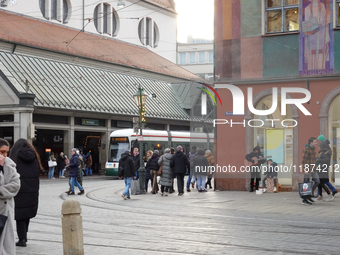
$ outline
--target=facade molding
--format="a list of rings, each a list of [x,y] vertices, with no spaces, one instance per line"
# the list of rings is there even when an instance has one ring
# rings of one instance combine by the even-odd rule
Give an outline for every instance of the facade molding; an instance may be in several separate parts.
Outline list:
[[[320,120],[320,134],[328,134],[328,127],[329,115],[328,117],[330,107],[334,99],[339,95],[340,95],[340,86],[339,86],[330,91],[324,99],[322,103],[319,116]]]

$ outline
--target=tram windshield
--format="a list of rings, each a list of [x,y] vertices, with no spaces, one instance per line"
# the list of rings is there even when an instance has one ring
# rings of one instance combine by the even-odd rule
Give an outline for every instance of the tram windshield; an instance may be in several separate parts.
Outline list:
[[[121,157],[121,155],[124,151],[129,149],[129,141],[128,137],[111,137],[110,144],[110,155],[109,162],[118,162]]]

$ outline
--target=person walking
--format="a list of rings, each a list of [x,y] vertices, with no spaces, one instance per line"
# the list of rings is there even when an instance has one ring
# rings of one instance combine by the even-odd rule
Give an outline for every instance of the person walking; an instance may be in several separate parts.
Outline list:
[[[184,178],[186,171],[186,170],[190,168],[189,165],[186,155],[183,153],[183,149],[182,146],[178,145],[176,148],[176,152],[173,156],[173,159],[171,163],[171,166],[174,167],[177,180],[178,195],[181,196],[184,194]]]
[[[134,179],[138,180],[139,178],[139,173],[138,171],[140,167],[140,154],[138,150],[138,148],[134,148],[133,153],[131,156],[133,160],[134,164],[135,177],[137,177]]]
[[[252,163],[251,170],[250,188],[250,192],[253,192],[254,190],[254,178],[256,182],[255,186],[255,190],[258,190],[259,186],[259,183],[261,179],[261,165],[266,161],[266,157],[264,157],[260,150],[260,148],[259,146],[255,146],[252,153],[247,154],[245,158],[246,158],[247,161]]]
[[[173,166],[172,168],[172,173],[173,173],[171,181],[172,184],[169,191],[169,194],[171,194],[175,192],[174,187],[174,180],[176,176],[174,170]],[[175,154],[175,150],[172,146],[170,149],[170,153],[173,155]]]
[[[209,167],[214,166],[214,158],[210,150],[206,150],[205,153],[205,155],[209,163]],[[205,185],[205,188],[206,190],[209,184],[210,188],[211,190],[212,188],[211,182],[213,175],[214,174],[210,171],[208,171],[207,174],[208,180]]]
[[[59,178],[65,178],[64,173],[66,167],[64,154],[62,151],[59,156],[58,154],[57,163],[57,167],[59,174]]]
[[[205,154],[203,150],[202,149],[198,149],[197,154],[194,159],[193,161],[194,167],[194,173],[196,177],[197,181],[197,186],[198,192],[207,192],[207,190],[205,188],[205,184],[206,180],[207,172],[209,168],[209,164],[208,160],[205,156]]]
[[[189,163],[189,170],[190,168],[189,176],[187,182],[187,192],[191,192],[190,187],[190,183],[192,184],[192,188],[194,188],[194,184],[196,180],[196,178],[194,174],[194,165],[193,161],[195,157],[197,154],[197,148],[196,146],[192,146],[192,148],[190,152],[189,152],[187,156],[187,160]]]
[[[316,162],[315,148],[317,145],[317,139],[314,137],[310,137],[302,153],[303,157],[302,161],[302,165],[304,170],[304,183],[309,183],[312,176],[312,181],[314,181],[314,183],[312,189],[312,196],[304,197],[303,196],[302,204],[305,205],[313,205],[310,203],[315,201],[311,198],[313,197],[318,197],[314,195],[314,191],[318,186],[320,182],[318,174],[315,168]]]
[[[87,155],[85,163],[86,165],[86,175],[88,175],[92,176],[92,164],[93,162],[92,157],[89,151],[87,154]]]
[[[130,199],[130,195],[129,191],[131,184],[131,182],[135,176],[134,168],[134,164],[133,160],[130,156],[129,154],[130,152],[129,150],[125,150],[125,152],[121,154],[121,157],[119,161],[119,170],[120,168],[119,175],[119,179],[120,179],[124,178],[125,186],[125,188],[121,196],[125,200]]]
[[[49,168],[48,179],[55,179],[54,176],[55,166],[51,165],[51,162],[55,162],[56,164],[56,159],[53,152],[51,152],[51,155],[49,157]]]
[[[153,154],[150,161],[150,170],[151,178],[153,179],[152,194],[156,194],[159,190],[158,184],[157,181],[157,175],[159,168],[158,162],[159,158],[159,152],[158,150],[154,150]]]
[[[77,180],[77,178],[79,175],[79,171],[81,171],[79,167],[79,155],[77,154],[77,150],[78,149],[74,148],[72,150],[72,157],[70,161],[69,168],[70,168],[69,172],[70,180],[70,185],[71,191],[68,192],[68,195],[75,195],[74,185],[75,187],[75,184],[78,188],[80,192],[77,194],[80,195],[84,194],[84,190]]]
[[[173,174],[172,171],[171,164],[171,160],[173,156],[171,153],[170,148],[166,148],[164,151],[164,155],[161,156],[158,161],[158,165],[161,166],[162,164],[162,170],[160,179],[161,191],[161,195],[168,196],[169,191],[172,185],[172,182],[171,182]]]
[[[0,254],[5,255],[10,255],[15,254],[15,241],[14,218],[14,198],[18,192],[20,188],[20,176],[17,172],[16,165],[13,160],[7,157],[9,150],[9,143],[4,139],[0,138],[0,214],[8,217],[2,233],[0,237]]]
[[[35,217],[37,213],[39,201],[39,173],[42,168],[39,155],[31,143],[29,143],[26,139],[20,138],[13,146],[11,150],[10,157],[16,164],[17,171],[20,175],[20,181],[21,187],[18,193],[14,198],[15,202],[15,216],[17,233],[19,240],[16,244],[16,246],[26,247],[27,239],[27,235],[30,219]]]
[[[151,158],[153,154],[153,153],[150,149],[147,153],[147,160],[148,158],[147,163],[145,169],[146,169],[145,182],[145,189],[147,193],[148,189],[148,185],[150,179],[151,182],[151,188],[153,185],[153,179],[151,177],[150,170],[150,166]]]

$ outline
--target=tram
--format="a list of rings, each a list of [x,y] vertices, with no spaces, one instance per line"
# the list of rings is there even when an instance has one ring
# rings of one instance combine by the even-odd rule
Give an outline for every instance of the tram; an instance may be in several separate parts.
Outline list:
[[[139,148],[139,143],[142,143],[142,154],[144,162],[146,162],[146,154],[148,150],[159,150],[161,156],[163,154],[165,149],[171,147],[175,148],[179,145],[181,145],[185,154],[190,152],[190,147],[195,146],[198,148],[213,150],[214,144],[214,133],[200,133],[185,131],[163,131],[147,129],[143,129],[143,134],[142,141],[137,141],[137,135],[133,131],[133,129],[120,129],[122,130],[113,131],[110,136],[110,141],[108,155],[108,159],[105,165],[105,175],[110,176],[118,176],[118,163],[122,153],[127,150],[133,151],[133,148]]]

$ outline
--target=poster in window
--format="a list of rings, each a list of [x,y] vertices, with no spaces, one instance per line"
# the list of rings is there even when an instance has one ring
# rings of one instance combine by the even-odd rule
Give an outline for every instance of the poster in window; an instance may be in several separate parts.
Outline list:
[[[268,155],[272,156],[273,161],[277,163],[278,164],[284,164],[285,155],[284,148],[284,130],[282,129],[275,129],[273,130],[266,130],[266,155]]]

